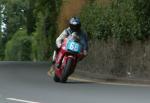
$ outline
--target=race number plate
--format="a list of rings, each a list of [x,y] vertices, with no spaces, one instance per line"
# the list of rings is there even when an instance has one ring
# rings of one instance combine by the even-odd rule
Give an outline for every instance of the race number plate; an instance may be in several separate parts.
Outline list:
[[[67,44],[67,50],[74,52],[75,52],[79,53],[80,51],[80,44],[76,42],[69,40]]]

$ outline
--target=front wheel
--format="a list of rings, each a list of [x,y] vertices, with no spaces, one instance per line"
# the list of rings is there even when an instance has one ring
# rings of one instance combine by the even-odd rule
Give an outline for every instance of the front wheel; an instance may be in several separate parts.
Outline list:
[[[56,74],[55,73],[53,78],[55,82],[60,82],[59,76],[58,78]]]
[[[71,68],[72,69],[73,60],[70,58],[68,59],[63,71],[62,72],[61,82],[64,83],[67,81],[68,77],[72,72]]]

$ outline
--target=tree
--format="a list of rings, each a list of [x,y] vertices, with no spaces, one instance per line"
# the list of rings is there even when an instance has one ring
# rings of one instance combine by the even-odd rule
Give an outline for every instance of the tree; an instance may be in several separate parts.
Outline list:
[[[2,38],[2,33],[0,31],[0,60],[2,60],[4,55],[3,56],[3,51]]]
[[[3,8],[1,4],[0,7],[0,33],[2,29],[1,30],[2,22],[2,8]]]
[[[46,35],[42,35],[44,34],[44,29],[43,31],[44,25],[44,15],[43,17],[42,13],[39,13],[37,16],[37,21],[36,25],[37,29],[36,27],[36,32],[33,33],[32,46],[32,60],[36,61],[40,61],[45,59],[46,54],[48,46],[47,44],[47,40],[45,36]]]
[[[34,42],[33,50],[34,58],[38,59],[39,57],[41,58],[40,54],[41,55],[43,55],[42,59],[48,59],[49,57],[52,53],[53,48],[55,44],[56,33],[57,29],[57,23],[56,25],[57,18],[59,11],[59,10],[61,3],[62,0],[37,0],[35,6],[36,7],[35,10],[35,14],[37,18],[35,19],[37,20],[36,23],[36,28],[37,26],[35,33],[33,33],[34,35],[34,40],[33,44]],[[44,54],[41,54],[41,53],[38,48],[40,47],[37,47],[37,49],[35,45],[40,45],[42,49],[44,52],[45,53],[41,52]],[[39,43],[39,37],[43,38],[44,41],[40,41]]]
[[[6,49],[5,52],[6,60],[11,59],[11,56],[8,51],[13,49],[17,45],[11,45],[11,43],[16,43],[14,38],[15,38],[18,33],[18,32],[23,34],[25,33],[20,32],[20,30],[24,30],[28,36],[32,38],[33,36],[33,44],[37,46],[39,46],[39,41],[37,40],[41,37],[43,40],[40,39],[40,44],[42,44],[46,46],[41,46],[41,51],[45,51],[44,52],[40,58],[40,60],[42,60],[48,58],[50,50],[52,50],[54,43],[57,26],[56,23],[57,17],[62,0],[19,0],[1,0],[0,2],[5,8],[3,14],[4,15],[2,19],[2,20],[6,25],[6,29],[3,33],[3,35],[5,39],[4,48],[6,43],[7,43]],[[39,53],[38,56],[42,54],[38,52],[39,49],[35,49],[33,48],[35,53]],[[33,46],[34,47],[36,48],[37,47]],[[22,41],[17,41],[20,42]],[[10,59],[9,57],[10,55]]]
[[[4,56],[4,51],[5,47],[4,43],[5,45],[4,40],[4,35],[2,31],[4,30],[1,30],[5,28],[2,28],[3,24],[3,15],[4,5],[2,4],[2,0],[0,3],[0,60],[3,60]]]
[[[141,30],[141,34],[143,35],[139,35],[139,39],[143,39],[148,37],[150,34],[150,12],[149,14],[150,8],[150,4],[149,0],[133,0],[135,5],[134,6],[135,11],[137,16],[137,18],[139,22]]]
[[[5,54],[5,60],[14,60],[19,61],[17,60],[22,61],[26,61],[24,60],[28,61],[31,60],[31,49],[32,51],[31,46],[31,37],[29,36],[28,35],[26,30],[24,29],[20,29],[22,30],[18,30],[14,35],[11,40],[8,41],[6,45]]]
[[[5,32],[8,39],[9,40],[10,40],[15,32],[20,28],[22,28],[25,23],[24,12],[26,6],[23,4],[22,0],[14,0],[12,1],[6,0],[4,4],[5,6],[4,16],[4,20],[3,20],[6,25],[6,30]]]
[[[28,35],[31,35],[33,31],[34,33],[36,26],[36,18],[34,14],[35,6],[35,1],[33,0],[26,0],[27,3],[26,4],[25,14],[26,22],[26,26]]]

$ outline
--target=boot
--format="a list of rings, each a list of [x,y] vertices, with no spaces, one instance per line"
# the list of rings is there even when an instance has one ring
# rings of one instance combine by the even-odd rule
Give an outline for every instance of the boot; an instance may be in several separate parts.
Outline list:
[[[49,75],[47,76],[53,76],[54,74],[54,69],[55,61],[53,61],[51,66],[47,74]]]

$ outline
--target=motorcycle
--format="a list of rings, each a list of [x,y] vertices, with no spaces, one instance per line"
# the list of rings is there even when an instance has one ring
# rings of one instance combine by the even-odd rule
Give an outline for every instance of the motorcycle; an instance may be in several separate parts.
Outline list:
[[[81,52],[82,52],[82,48],[79,41],[81,40],[70,38],[65,38],[59,51],[58,52],[57,56],[56,57],[56,61],[54,67],[54,76],[53,78],[55,82],[58,82],[65,83],[70,75],[74,72],[76,66],[79,58],[81,58],[83,56]]]

